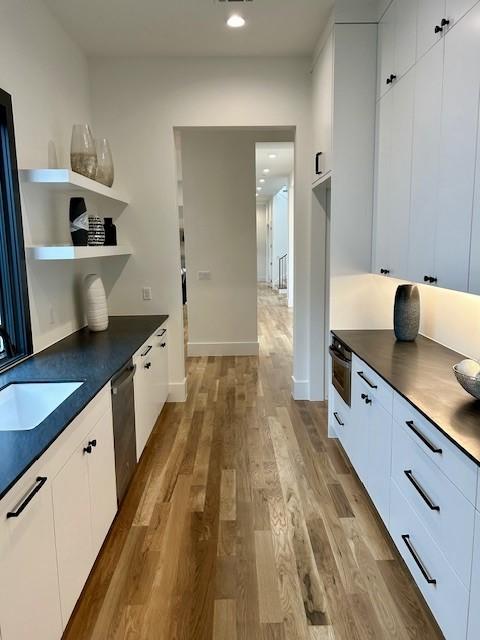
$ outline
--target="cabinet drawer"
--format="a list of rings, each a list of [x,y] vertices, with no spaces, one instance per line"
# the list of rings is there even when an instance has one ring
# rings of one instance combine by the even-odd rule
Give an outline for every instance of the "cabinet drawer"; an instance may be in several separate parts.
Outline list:
[[[439,431],[435,426],[418,412],[405,400],[399,394],[395,393],[394,398],[394,419],[417,444],[432,461],[456,486],[471,503],[475,505],[477,486],[477,466]]]
[[[168,332],[165,324],[156,329],[152,334],[145,342],[136,352],[133,357],[134,359],[140,357],[145,357],[145,353],[149,347],[152,347],[156,344],[162,342],[167,342]]]
[[[392,413],[393,393],[393,389],[375,372],[359,358],[354,353],[352,363],[352,375],[355,379],[360,380],[362,387],[367,395],[374,397],[390,414]]]
[[[473,506],[443,473],[439,473],[437,467],[432,461],[408,435],[400,425],[395,424],[393,438],[393,461],[392,474],[396,483],[424,526],[445,555],[464,585],[468,588],[470,581],[472,548],[473,546],[475,510]]]
[[[341,442],[347,428],[350,416],[350,407],[346,404],[332,385],[330,385],[329,394],[329,435],[332,437],[338,437]]]
[[[445,636],[449,640],[465,640],[466,634],[469,593],[447,561],[394,481],[391,490],[391,507],[390,532],[397,547]]]

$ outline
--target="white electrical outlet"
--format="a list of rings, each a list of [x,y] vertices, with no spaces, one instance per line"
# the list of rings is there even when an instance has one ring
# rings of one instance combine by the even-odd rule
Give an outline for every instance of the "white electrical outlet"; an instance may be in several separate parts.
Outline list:
[[[150,287],[143,287],[142,290],[143,300],[146,301],[151,301],[152,299],[152,288]]]
[[[210,280],[211,278],[211,272],[209,271],[198,271],[198,280]]]

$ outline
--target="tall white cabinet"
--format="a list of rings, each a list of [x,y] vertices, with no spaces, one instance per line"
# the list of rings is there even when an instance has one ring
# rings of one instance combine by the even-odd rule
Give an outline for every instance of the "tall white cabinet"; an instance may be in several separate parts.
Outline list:
[[[474,201],[480,86],[480,39],[478,29],[480,22],[480,4],[469,0],[458,1],[419,0],[415,2],[395,0],[385,15],[380,26],[394,41],[388,48],[380,38],[378,63],[379,87],[377,107],[377,143],[375,189],[375,218],[373,272],[461,291],[479,292],[480,286],[480,263],[476,257],[480,250],[479,211]],[[393,63],[395,79],[384,88],[379,82]],[[416,52],[413,61],[400,52]]]

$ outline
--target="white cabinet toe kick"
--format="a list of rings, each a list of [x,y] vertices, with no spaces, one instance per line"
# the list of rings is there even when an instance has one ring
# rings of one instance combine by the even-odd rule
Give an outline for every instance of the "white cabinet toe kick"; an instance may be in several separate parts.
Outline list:
[[[352,355],[351,407],[346,404],[332,385],[329,392],[329,434],[339,439],[357,474],[364,485],[393,540],[447,640],[478,640],[480,633],[480,503],[477,493],[478,466],[449,440],[428,420],[372,370],[366,363]]]

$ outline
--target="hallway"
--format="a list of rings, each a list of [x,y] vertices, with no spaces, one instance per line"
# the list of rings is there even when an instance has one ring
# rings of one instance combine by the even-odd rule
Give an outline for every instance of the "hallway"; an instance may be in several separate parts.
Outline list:
[[[140,639],[145,640],[278,640],[431,639],[443,637],[438,632],[360,484],[336,443],[327,439],[325,404],[292,401],[290,393],[292,350],[292,311],[265,285],[259,289],[260,357],[224,357],[192,358],[188,360],[189,392],[187,404],[167,404],[153,433],[129,491],[91,575],[65,635],[68,640]]]

